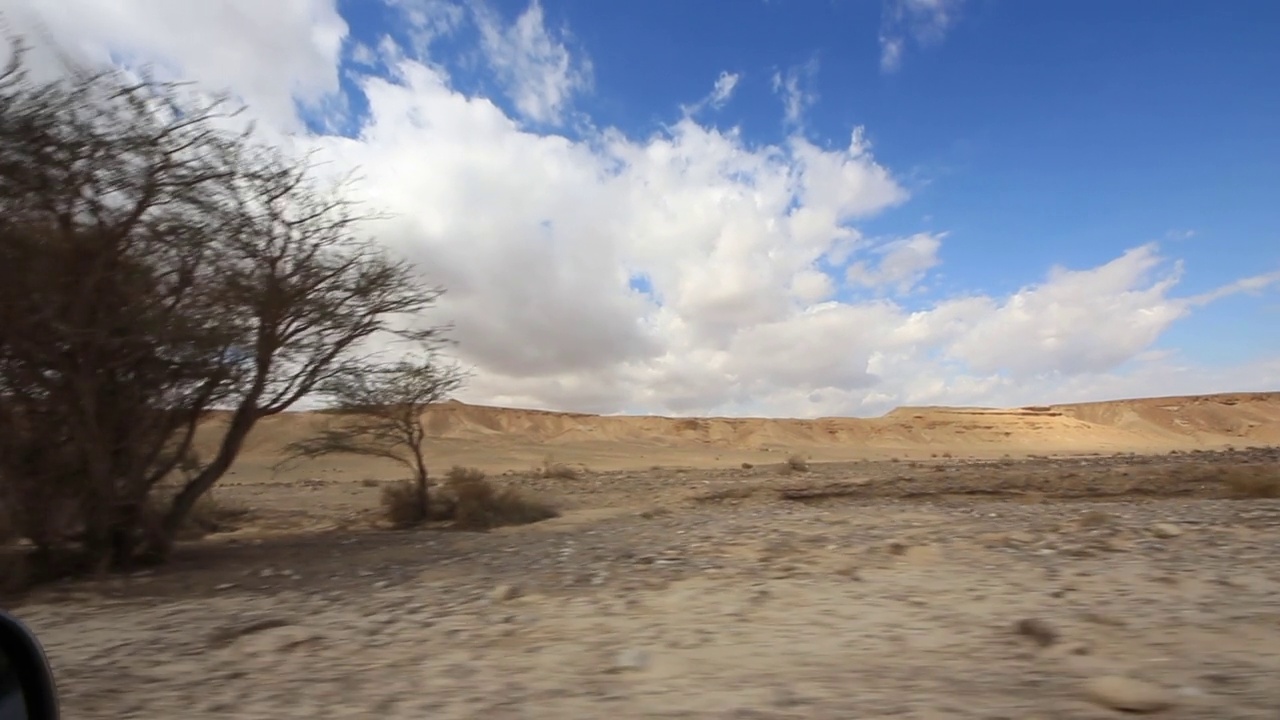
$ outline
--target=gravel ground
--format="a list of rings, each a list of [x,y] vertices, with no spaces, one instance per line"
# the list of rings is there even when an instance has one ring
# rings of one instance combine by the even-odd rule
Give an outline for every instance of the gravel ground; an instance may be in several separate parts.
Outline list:
[[[1205,468],[1276,469],[1273,450],[1199,457],[1048,460],[1013,463],[851,464],[786,475],[772,469],[601,474],[574,483],[510,478],[535,491],[559,495],[572,510],[559,520],[487,533],[352,531],[231,535],[194,544],[160,572],[41,588],[14,609],[42,637],[53,663],[68,718],[359,717],[416,718],[1104,718],[1139,709],[1164,718],[1280,718],[1280,500],[1227,500]],[[779,489],[845,487],[844,496],[799,502],[778,500]],[[359,505],[355,482],[332,489]]]

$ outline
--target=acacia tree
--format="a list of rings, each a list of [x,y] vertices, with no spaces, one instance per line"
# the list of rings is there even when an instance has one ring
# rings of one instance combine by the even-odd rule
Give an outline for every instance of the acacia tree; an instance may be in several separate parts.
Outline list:
[[[321,390],[335,414],[333,422],[315,435],[289,445],[282,465],[303,458],[314,458],[331,454],[352,454],[389,459],[406,466],[412,473],[417,493],[417,517],[425,519],[430,516],[429,478],[424,445],[428,436],[425,413],[429,406],[447,400],[462,384],[466,375],[455,366],[442,364],[429,352],[421,356],[368,369],[331,376]]]
[[[336,378],[356,375],[370,363],[359,350],[384,335],[430,342],[441,328],[416,326],[410,319],[434,305],[442,290],[420,286],[410,265],[390,257],[358,232],[366,219],[346,197],[347,181],[318,182],[310,165],[254,141],[252,134],[228,129],[235,114],[221,97],[206,101],[177,84],[133,79],[119,71],[90,72],[77,68],[59,80],[41,83],[29,79],[19,47],[0,79],[0,451],[0,480],[26,526],[20,531],[43,549],[78,543],[87,558],[124,565],[137,558],[163,559],[191,508],[229,469],[257,421],[287,409]],[[153,528],[143,522],[161,481],[172,481],[180,464],[186,468]],[[198,431],[212,435],[212,454],[198,461],[190,451]],[[222,423],[206,422],[214,410],[223,411]]]

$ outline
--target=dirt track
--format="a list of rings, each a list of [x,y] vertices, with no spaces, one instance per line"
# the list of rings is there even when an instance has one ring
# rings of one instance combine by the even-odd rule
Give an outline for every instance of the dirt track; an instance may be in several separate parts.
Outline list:
[[[46,588],[17,608],[46,640],[70,718],[124,717],[739,718],[1093,718],[1118,716],[1089,697],[1089,683],[1107,675],[1153,682],[1162,718],[1269,718],[1280,715],[1280,565],[1280,500],[1230,500],[1221,478],[1234,472],[1275,472],[1276,450],[1241,453],[983,462],[955,461],[848,463],[788,474],[776,466],[714,471],[660,470],[595,474],[576,480],[504,478],[560,500],[569,511],[556,521],[486,533],[317,530],[326,518],[358,526],[378,489],[353,480],[298,483],[236,481],[223,497],[261,507],[253,527],[186,547],[176,563],[156,573]],[[818,487],[843,496],[784,501],[780,494]]]

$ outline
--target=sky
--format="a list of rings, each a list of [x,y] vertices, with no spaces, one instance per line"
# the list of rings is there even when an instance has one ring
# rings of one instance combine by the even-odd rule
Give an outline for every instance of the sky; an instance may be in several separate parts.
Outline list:
[[[231,94],[247,105],[263,139],[323,160],[321,173],[358,169],[353,196],[388,217],[362,230],[415,265],[424,282],[448,290],[429,319],[451,325],[457,359],[474,373],[460,400],[487,404],[605,413],[744,416],[874,416],[901,405],[1011,406],[1145,396],[1280,389],[1280,42],[1280,4],[1270,0],[1037,0],[272,0],[0,0],[4,25],[36,44],[31,67],[51,78],[64,70],[53,48],[81,62],[140,66]]]

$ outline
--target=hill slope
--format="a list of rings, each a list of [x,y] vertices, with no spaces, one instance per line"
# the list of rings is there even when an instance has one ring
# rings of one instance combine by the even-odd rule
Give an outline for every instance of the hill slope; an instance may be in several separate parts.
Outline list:
[[[886,456],[927,457],[931,455],[981,456],[1102,452],[1161,452],[1219,447],[1280,444],[1280,393],[1240,393],[1204,396],[1152,398],[1008,409],[928,407],[903,407],[876,418],[769,419],[765,418],[676,418],[652,416],[603,416],[446,403],[428,410],[433,455],[444,464],[459,462],[490,468],[524,468],[547,457],[601,467],[643,467],[656,464],[723,465],[727,462],[779,460],[778,453],[800,452],[816,459],[836,460]],[[307,435],[333,416],[299,412],[265,419],[245,447],[244,460],[261,465],[278,456],[285,444]],[[334,462],[368,462],[351,458]]]

